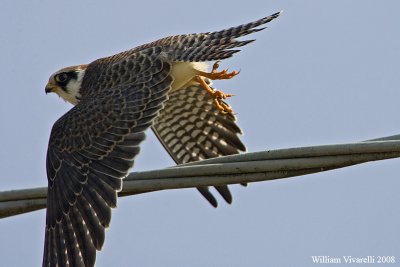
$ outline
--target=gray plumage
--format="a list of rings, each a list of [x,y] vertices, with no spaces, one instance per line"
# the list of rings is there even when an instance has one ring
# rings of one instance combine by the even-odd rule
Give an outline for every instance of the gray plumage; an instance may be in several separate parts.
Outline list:
[[[56,122],[51,130],[46,162],[48,181],[48,190],[46,224],[43,266],[94,266],[97,250],[101,250],[105,236],[105,228],[109,226],[112,208],[117,205],[117,193],[122,187],[122,180],[133,165],[135,156],[140,152],[140,144],[145,138],[144,132],[155,123],[153,129],[164,146],[177,163],[181,163],[219,156],[238,153],[246,149],[237,136],[242,132],[236,124],[234,115],[220,115],[213,105],[210,97],[195,84],[173,91],[173,67],[176,62],[208,61],[224,59],[239,51],[234,49],[253,41],[238,41],[236,38],[261,30],[256,27],[266,23],[277,17],[279,12],[258,21],[221,31],[209,33],[182,35],[169,37],[108,57],[97,60],[89,64],[64,69],[52,76],[46,88],[46,92],[55,92],[76,105]],[[68,95],[67,84],[70,74],[76,82],[81,82],[79,90],[72,95]],[[223,186],[216,188],[227,201],[232,202],[228,188]],[[213,204],[213,198],[207,188],[200,188],[201,193]],[[85,73],[82,80],[77,80],[81,73]],[[64,76],[56,75],[64,71]]]
[[[173,79],[170,75],[171,65],[163,56],[161,47],[153,47],[138,52],[128,60],[128,65],[132,63],[136,71],[127,75],[124,83],[116,83],[100,91],[90,87],[90,80],[86,82],[87,95],[83,90],[81,102],[58,120],[53,127],[50,138],[47,156],[48,192],[45,244],[43,266],[94,266],[96,250],[100,250],[104,242],[105,227],[109,226],[111,215],[111,208],[116,206],[118,192],[122,187],[122,179],[133,165],[133,159],[139,152],[139,145],[145,139],[144,130],[151,126],[153,120],[165,101]],[[96,62],[96,66],[113,73],[113,67],[106,62]],[[98,92],[96,97],[92,97],[91,91]]]

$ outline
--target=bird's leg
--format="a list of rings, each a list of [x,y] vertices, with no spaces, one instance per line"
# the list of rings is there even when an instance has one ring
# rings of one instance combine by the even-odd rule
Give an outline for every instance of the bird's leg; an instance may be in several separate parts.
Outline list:
[[[240,73],[239,71],[233,71],[228,73],[228,69],[225,69],[221,71],[217,71],[217,70],[219,67],[219,62],[221,61],[216,61],[213,65],[212,70],[210,73],[206,72],[198,71],[199,75],[200,75],[209,79],[214,80],[231,79],[232,78]]]
[[[222,100],[232,96],[234,95],[232,94],[225,94],[221,91],[215,90],[207,84],[203,77],[199,75],[198,74],[195,78],[196,81],[200,83],[200,85],[212,96],[215,105],[220,112],[224,114],[232,114],[233,112],[232,108],[226,103]]]
[[[211,80],[215,80],[230,79],[239,74],[239,71],[228,72],[228,68],[221,71],[216,71],[219,67],[219,61],[214,63],[211,72],[198,71],[198,75],[195,77],[196,81],[200,83],[205,90],[211,95],[217,108],[224,114],[231,113],[232,115],[233,111],[232,108],[226,103],[222,100],[232,96],[234,94],[226,94],[221,91],[215,90],[206,83],[204,77]]]

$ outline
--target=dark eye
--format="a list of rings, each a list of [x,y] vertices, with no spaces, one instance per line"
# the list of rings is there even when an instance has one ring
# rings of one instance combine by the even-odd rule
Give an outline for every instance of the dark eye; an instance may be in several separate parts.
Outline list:
[[[67,81],[68,80],[68,76],[67,73],[60,73],[55,76],[55,81],[59,83],[63,83]]]

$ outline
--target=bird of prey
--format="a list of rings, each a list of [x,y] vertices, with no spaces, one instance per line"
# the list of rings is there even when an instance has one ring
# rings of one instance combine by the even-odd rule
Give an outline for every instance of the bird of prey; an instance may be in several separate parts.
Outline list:
[[[172,36],[155,41],[112,56],[99,59],[89,64],[64,68],[52,74],[45,89],[46,93],[53,92],[75,106],[53,125],[48,146],[46,164],[48,183],[47,208],[43,266],[94,266],[97,250],[101,250],[105,237],[105,228],[109,226],[112,208],[117,205],[117,193],[122,187],[122,180],[127,174],[140,150],[139,146],[145,138],[145,130],[151,127],[162,144],[177,163],[182,163],[231,154],[246,150],[238,136],[242,132],[237,125],[231,107],[223,100],[229,96],[211,87],[211,80],[230,79],[239,72],[218,71],[218,61],[229,57],[238,52],[238,48],[255,40],[238,40],[237,38],[262,30],[260,26],[278,17],[280,12],[259,20],[220,31]],[[198,190],[214,205],[218,205],[206,186]],[[224,185],[216,188],[227,201],[232,202],[229,190]],[[207,69],[210,61],[217,61],[209,73]]]

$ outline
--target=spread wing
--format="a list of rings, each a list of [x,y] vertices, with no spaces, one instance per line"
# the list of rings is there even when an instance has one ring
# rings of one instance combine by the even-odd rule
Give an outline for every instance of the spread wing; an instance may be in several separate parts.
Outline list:
[[[55,123],[52,130],[48,147],[47,160],[48,189],[45,243],[43,266],[93,266],[96,258],[96,250],[100,250],[104,242],[105,228],[109,225],[111,217],[111,208],[117,205],[117,192],[122,188],[122,180],[132,166],[134,158],[139,152],[139,146],[145,137],[144,132],[152,123],[165,101],[173,79],[170,75],[171,65],[164,58],[160,47],[153,47],[131,55],[122,61],[97,61],[87,68],[87,77],[96,76],[95,70],[105,69],[114,79],[110,82],[111,88],[106,86],[96,94],[81,99],[80,103],[73,108]],[[133,68],[137,71],[128,73],[120,70],[124,66]],[[95,92],[97,88],[84,88]],[[91,84],[87,81],[86,86]]]
[[[152,129],[158,138],[175,162],[179,164],[227,155],[237,154],[246,150],[244,145],[239,138],[242,130],[237,126],[235,116],[228,114],[222,114],[216,107],[211,96],[198,84],[197,83],[173,92],[169,94],[169,99],[154,122]],[[217,206],[217,201],[206,186],[197,188],[203,196],[215,207]],[[232,197],[227,186],[217,186],[216,189],[228,203],[231,203]]]
[[[94,266],[96,250],[100,250],[104,241],[104,232],[110,221],[112,207],[116,205],[117,193],[121,188],[122,182],[139,151],[139,146],[145,137],[143,132],[150,126],[165,102],[173,79],[170,74],[172,61],[205,61],[218,60],[230,57],[239,50],[235,49],[252,41],[239,41],[235,39],[264,29],[258,27],[278,17],[279,12],[257,21],[216,32],[173,36],[162,39],[107,58],[96,60],[88,66],[82,83],[80,103],[58,120],[53,127],[49,143],[47,158],[48,192],[44,257],[42,266]],[[236,135],[241,132],[234,122],[234,117],[218,114],[209,106],[211,113],[201,112],[209,101],[199,101],[200,106],[193,102],[188,120],[177,123],[166,114],[162,115],[154,129],[158,137],[177,162],[192,161],[227,154],[233,154],[245,149]],[[172,94],[176,100],[169,103],[171,112],[181,107],[185,110],[188,99],[183,100],[177,95]],[[173,127],[180,127],[183,122],[189,127],[171,134],[163,133],[161,126],[170,122]],[[217,187],[223,196],[230,202],[230,194],[226,187]],[[203,93],[188,90],[194,94],[186,96],[195,100]],[[213,198],[206,188],[200,190],[211,202]],[[189,118],[204,118],[204,122],[198,121],[194,125]],[[203,133],[196,137],[197,132],[189,129],[196,126]],[[206,140],[201,145],[197,144],[200,137]],[[175,145],[169,138],[179,141]],[[177,90],[178,95],[185,90]]]
[[[182,88],[170,95],[170,99],[156,121],[153,130],[158,138],[176,163],[183,163],[225,155],[236,154],[245,149],[238,136],[241,132],[240,128],[235,124],[235,117],[231,115],[222,115],[215,108],[207,94],[196,85],[189,88]],[[240,51],[237,49],[255,40],[240,41],[236,39],[265,29],[258,27],[271,21],[279,16],[279,12],[256,21],[219,31],[203,33],[171,36],[135,48],[130,51],[139,51],[155,45],[160,45],[172,61],[208,61],[225,59]],[[216,208],[217,202],[206,186],[197,189]],[[227,186],[217,186],[217,190],[229,204],[233,200]],[[183,99],[191,99],[190,105]]]
[[[119,57],[123,57],[127,54],[149,48],[155,46],[161,46],[171,60],[176,61],[189,61],[193,62],[221,60],[227,58],[240,51],[238,48],[254,41],[255,40],[249,40],[239,41],[238,38],[263,30],[265,28],[256,28],[270,22],[279,16],[281,12],[276,13],[256,21],[222,30],[213,32],[199,33],[178,35],[166,37],[134,48],[130,50],[118,54]]]

